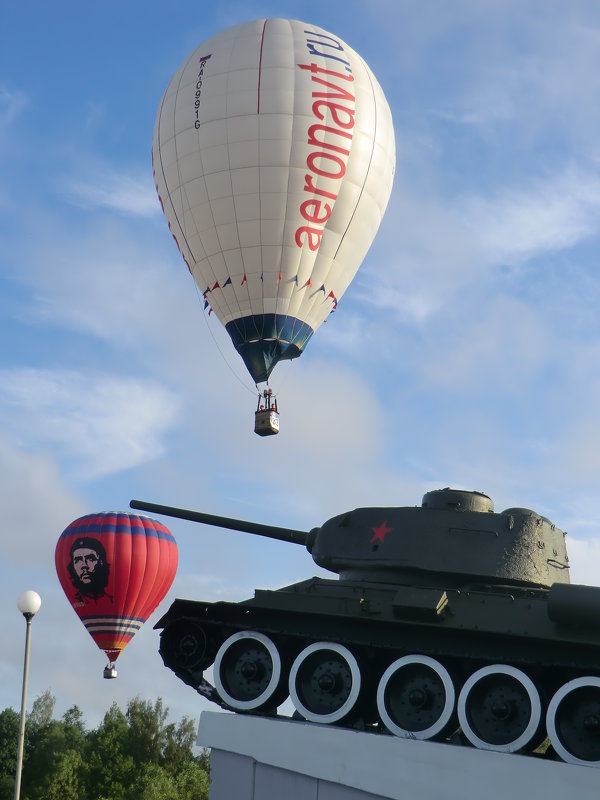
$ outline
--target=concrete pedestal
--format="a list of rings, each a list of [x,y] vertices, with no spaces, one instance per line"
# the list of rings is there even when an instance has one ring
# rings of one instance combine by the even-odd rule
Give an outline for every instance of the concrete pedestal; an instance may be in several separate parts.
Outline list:
[[[217,712],[203,712],[200,719],[197,744],[211,749],[211,800],[407,800],[539,800],[598,800],[600,796],[600,769],[572,765],[530,757],[477,750],[473,748],[419,741],[294,721],[283,718],[274,719]]]

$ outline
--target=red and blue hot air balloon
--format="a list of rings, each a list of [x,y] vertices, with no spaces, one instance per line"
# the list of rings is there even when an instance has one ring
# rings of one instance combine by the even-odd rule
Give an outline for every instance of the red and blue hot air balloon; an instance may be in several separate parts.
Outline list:
[[[73,608],[100,649],[106,653],[109,663],[104,672],[106,678],[116,677],[115,662],[121,652],[162,600],[172,584],[178,566],[178,551],[174,537],[162,523],[144,516],[118,512],[90,514],[74,520],[63,532],[58,541],[55,553],[56,570],[63,589]]]

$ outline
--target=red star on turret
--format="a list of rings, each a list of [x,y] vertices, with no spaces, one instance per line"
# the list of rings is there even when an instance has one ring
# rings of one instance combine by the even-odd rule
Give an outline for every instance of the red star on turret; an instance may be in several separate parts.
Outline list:
[[[387,526],[387,522],[385,519],[380,526],[376,528],[372,528],[374,535],[372,539],[371,538],[371,543],[378,541],[383,543],[385,536],[393,529]]]

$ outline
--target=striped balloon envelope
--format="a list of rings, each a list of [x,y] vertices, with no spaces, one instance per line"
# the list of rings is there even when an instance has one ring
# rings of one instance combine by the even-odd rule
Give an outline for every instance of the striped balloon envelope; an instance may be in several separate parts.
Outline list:
[[[55,550],[55,561],[58,577],[68,600],[99,648],[105,652],[112,666],[124,648],[166,595],[174,579],[178,563],[178,551],[174,537],[163,524],[147,517],[128,513],[108,512],[86,515],[73,521],[61,534]],[[105,677],[114,677],[105,671]]]
[[[360,265],[378,229],[390,196],[395,168],[395,141],[390,109],[379,83],[363,59],[346,42],[317,26],[295,20],[261,19],[221,31],[192,51],[171,80],[160,103],[153,136],[153,170],[158,195],[172,235],[203,297],[205,311],[221,320],[256,384],[266,381],[278,361],[299,357],[313,334],[335,309]]]

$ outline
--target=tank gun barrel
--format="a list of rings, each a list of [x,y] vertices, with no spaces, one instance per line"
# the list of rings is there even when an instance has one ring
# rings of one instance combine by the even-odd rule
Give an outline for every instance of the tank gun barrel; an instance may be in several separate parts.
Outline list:
[[[250,533],[269,538],[306,546],[309,538],[308,532],[284,528],[246,521],[174,507],[134,499],[130,501],[130,508],[168,516],[219,527]]]

